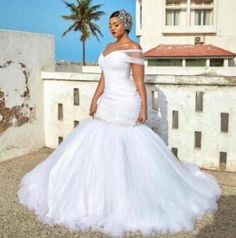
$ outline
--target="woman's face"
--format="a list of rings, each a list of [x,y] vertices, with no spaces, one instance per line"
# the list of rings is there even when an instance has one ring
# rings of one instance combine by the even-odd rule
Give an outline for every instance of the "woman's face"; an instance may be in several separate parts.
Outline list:
[[[109,24],[109,29],[112,35],[117,38],[118,37],[122,36],[126,31],[125,30],[123,24],[119,19],[118,17],[112,17],[111,19],[110,17]]]

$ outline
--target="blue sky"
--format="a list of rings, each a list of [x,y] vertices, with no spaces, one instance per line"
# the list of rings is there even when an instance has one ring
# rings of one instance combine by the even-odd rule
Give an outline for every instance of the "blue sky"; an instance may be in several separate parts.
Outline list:
[[[71,32],[61,38],[63,32],[70,26],[72,22],[66,21],[60,16],[70,14],[68,7],[67,8],[62,0],[0,0],[0,29],[7,29],[21,31],[35,32],[55,35],[56,55],[56,61],[63,60],[76,62],[77,61],[82,61],[82,45],[79,40],[80,36],[79,32]],[[105,13],[97,23],[99,25],[104,37],[100,37],[100,43],[93,37],[87,41],[86,48],[86,58],[87,62],[96,62],[100,52],[101,52],[107,43],[115,40],[109,32],[108,26],[109,16],[113,11],[124,8],[130,12],[134,18],[135,14],[135,0],[93,0],[91,5],[99,4],[103,4],[102,9]],[[134,26],[129,37],[138,42],[138,40],[135,35],[135,28]],[[67,0],[68,3],[76,2],[76,0]]]

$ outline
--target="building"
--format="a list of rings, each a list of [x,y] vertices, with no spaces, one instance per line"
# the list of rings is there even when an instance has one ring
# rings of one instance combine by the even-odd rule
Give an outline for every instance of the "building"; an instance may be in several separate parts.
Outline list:
[[[147,66],[157,66],[168,67],[172,66],[183,67],[235,67],[234,58],[235,60],[236,53],[231,52],[221,48],[214,46],[210,44],[197,44],[190,45],[192,44],[172,44],[168,45],[164,44],[161,44],[145,53],[145,57],[147,61]]]
[[[235,19],[236,3],[234,0],[154,0],[136,0],[136,33],[140,38],[140,42],[145,52],[161,44],[196,44],[194,43],[209,44],[222,48],[229,51],[236,52],[236,23]]]

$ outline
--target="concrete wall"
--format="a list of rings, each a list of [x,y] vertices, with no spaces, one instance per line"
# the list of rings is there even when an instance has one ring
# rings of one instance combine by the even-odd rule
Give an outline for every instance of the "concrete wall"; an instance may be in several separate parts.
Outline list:
[[[96,89],[98,82],[99,74],[91,74],[71,73],[49,72],[42,72],[42,78],[44,82],[44,105],[45,125],[44,129],[45,133],[45,146],[52,148],[56,148],[59,143],[59,137],[65,138],[74,128],[74,121],[82,121],[91,118],[89,115],[89,109],[92,97]],[[79,105],[74,105],[74,88],[79,89]],[[58,104],[62,104],[62,112],[63,116],[62,120],[58,119]]]
[[[146,75],[146,83],[148,90],[148,101],[150,125],[163,139],[170,148],[174,147],[178,149],[178,156],[181,160],[193,162],[204,168],[211,169],[219,169],[220,152],[227,152],[226,170],[231,171],[236,171],[236,149],[235,145],[236,137],[236,77],[192,76],[184,76],[162,75],[150,76]],[[195,111],[196,92],[203,92],[203,112],[198,112]],[[221,113],[229,113],[228,132],[221,132]],[[202,132],[201,148],[195,148],[194,143],[194,134],[196,130]],[[172,117],[173,110],[178,111],[179,117],[179,125],[177,129],[172,127],[173,115]],[[152,110],[153,99],[151,92],[157,90],[157,98],[158,110]]]
[[[4,30],[0,30],[0,117],[0,161],[15,157],[36,150],[44,145],[44,135],[43,92],[43,83],[41,79],[41,70],[54,70],[54,37],[52,36],[25,32],[21,32]]]
[[[145,81],[147,90],[148,102],[148,126],[160,135],[169,148],[176,147],[178,150],[178,156],[180,160],[193,162],[204,168],[211,169],[219,169],[219,152],[227,152],[226,170],[231,171],[236,171],[236,147],[234,146],[236,139],[236,97],[235,93],[236,81],[236,76],[217,76],[171,75],[150,75],[146,74]],[[83,70],[88,73],[63,73],[43,72],[42,77],[44,81],[45,119],[45,145],[54,149],[59,145],[59,137],[65,138],[74,128],[74,121],[90,120],[92,118],[88,115],[90,103],[98,82],[100,74],[98,67],[93,68],[85,66]],[[204,92],[203,105],[204,109],[203,112],[195,112],[195,95],[198,90]],[[220,132],[220,112],[229,113],[229,128],[228,132]],[[202,131],[202,148],[194,148],[194,131]],[[179,129],[172,129],[172,110],[178,110],[179,114]],[[74,88],[79,88],[80,96],[80,105],[73,105],[73,92]],[[58,105],[60,102],[63,106],[63,119],[58,120]],[[156,100],[157,110],[153,108],[154,100]],[[156,97],[153,98],[152,91],[156,91]]]

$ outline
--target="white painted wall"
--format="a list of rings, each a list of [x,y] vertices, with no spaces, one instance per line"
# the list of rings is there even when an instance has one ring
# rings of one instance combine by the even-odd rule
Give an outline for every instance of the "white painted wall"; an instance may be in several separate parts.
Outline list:
[[[46,35],[27,32],[21,32],[6,30],[0,30],[0,91],[0,161],[19,156],[37,149],[44,146],[44,133],[43,126],[44,122],[43,107],[43,83],[41,79],[41,70],[54,70],[54,37],[50,35]]]
[[[236,149],[235,145],[236,137],[236,77],[217,77],[195,76],[178,76],[167,75],[163,76],[157,76],[148,80],[147,81],[149,104],[149,117],[151,126],[157,128],[157,132],[165,140],[169,147],[178,147],[178,155],[181,160],[193,162],[204,168],[211,169],[219,169],[219,155],[220,151],[227,152],[227,165],[226,170],[231,171],[236,171]],[[229,113],[229,132],[220,132],[220,112]],[[196,91],[200,91],[204,92],[203,101],[203,112],[195,112],[195,95]],[[151,109],[152,102],[150,91],[157,88],[158,96],[158,106],[159,108],[157,112]],[[202,149],[194,148],[194,131],[202,131]],[[172,129],[172,111],[176,109],[179,113],[179,129]]]
[[[58,144],[58,137],[62,137],[64,138],[73,130],[74,126],[74,120],[82,121],[91,118],[89,115],[89,109],[92,97],[96,89],[99,77],[98,74],[67,73],[53,72],[42,72],[42,78],[44,82],[44,117],[45,125],[44,129],[45,133],[45,146],[53,148],[56,148]],[[74,105],[73,93],[74,88],[79,88],[80,100],[80,105]],[[58,103],[63,103],[63,120],[58,120]]]
[[[219,169],[219,151],[227,152],[227,165],[226,169],[229,171],[236,171],[236,147],[234,147],[236,139],[236,97],[235,92],[236,80],[236,76],[226,77],[191,76],[169,75],[146,75],[145,81],[147,90],[148,102],[148,125],[156,131],[166,143],[169,148],[174,147],[178,147],[178,156],[181,160],[186,161],[193,162],[204,168],[215,169]],[[88,115],[90,103],[98,82],[100,74],[96,66],[92,73],[51,73],[43,72],[42,77],[44,82],[45,118],[45,144],[49,147],[56,148],[58,144],[58,136],[65,138],[73,129],[73,120],[89,120],[92,118]],[[220,112],[229,112],[229,133],[224,133],[220,132]],[[203,112],[195,112],[195,91],[204,91]],[[194,130],[202,130],[202,149],[194,149]],[[179,129],[172,129],[172,110],[179,110]],[[79,88],[81,105],[77,106],[73,105],[73,88]],[[152,100],[151,91],[157,89],[158,111],[152,110]],[[57,118],[57,104],[62,102],[64,110],[64,118],[61,122]],[[83,69],[88,71],[88,68]]]

